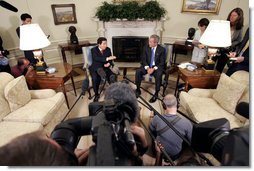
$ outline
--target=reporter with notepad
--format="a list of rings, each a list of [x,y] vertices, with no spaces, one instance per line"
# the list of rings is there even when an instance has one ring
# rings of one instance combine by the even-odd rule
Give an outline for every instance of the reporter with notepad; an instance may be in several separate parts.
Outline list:
[[[243,39],[239,45],[237,46],[235,51],[234,52],[230,52],[228,56],[231,62],[229,63],[231,63],[227,72],[225,73],[229,76],[233,74],[235,72],[240,70],[244,70],[249,72],[249,27],[246,31],[246,32]]]

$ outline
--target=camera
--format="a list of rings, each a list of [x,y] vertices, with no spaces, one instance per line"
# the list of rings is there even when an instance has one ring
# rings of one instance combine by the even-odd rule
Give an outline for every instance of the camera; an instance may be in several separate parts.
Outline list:
[[[60,145],[69,153],[73,155],[74,151],[78,144],[80,137],[86,135],[92,135],[93,142],[95,143],[95,146],[91,146],[89,150],[89,154],[87,164],[89,166],[95,166],[134,165],[141,165],[141,161],[137,157],[132,154],[133,149],[136,142],[135,138],[130,130],[130,123],[133,123],[135,119],[134,111],[128,103],[115,100],[106,100],[102,102],[94,102],[89,104],[89,117],[85,117],[70,119],[63,122],[56,126],[51,134],[51,138],[53,139]],[[135,163],[130,162],[130,159],[134,159]]]
[[[221,119],[217,119],[196,124],[195,123],[193,127],[192,138],[191,143],[194,150],[198,152],[207,153],[211,154],[223,165],[230,166],[234,165],[235,166],[249,166],[249,126],[245,126],[240,128],[230,129],[230,125],[228,120],[224,118],[219,118]],[[236,110],[239,114],[249,119],[249,112],[248,107],[249,109],[249,103],[242,102],[237,105]]]

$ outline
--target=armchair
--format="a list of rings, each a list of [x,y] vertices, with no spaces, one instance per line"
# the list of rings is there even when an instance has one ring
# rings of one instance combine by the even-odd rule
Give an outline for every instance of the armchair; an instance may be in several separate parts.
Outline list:
[[[249,73],[245,71],[237,71],[229,77],[223,73],[220,78],[219,82],[216,89],[206,89],[194,88],[186,92],[180,92],[180,99],[179,110],[188,115],[192,119],[197,122],[202,122],[215,119],[222,118],[226,118],[230,123],[231,128],[241,127],[248,124],[248,120],[240,115],[236,113],[235,109],[237,104],[242,101],[249,102]]]
[[[50,89],[34,90],[28,90],[28,89],[24,75],[14,79],[14,77],[7,73],[0,73],[0,77],[1,81],[0,86],[0,133],[1,140],[0,141],[0,146],[8,142],[12,139],[20,135],[38,130],[43,130],[49,135],[56,125],[61,122],[68,110],[63,93],[61,92],[56,93],[55,91]]]

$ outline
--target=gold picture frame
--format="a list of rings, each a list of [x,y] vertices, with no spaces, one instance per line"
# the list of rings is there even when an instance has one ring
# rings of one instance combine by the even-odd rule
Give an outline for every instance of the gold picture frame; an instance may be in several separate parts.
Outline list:
[[[220,8],[221,2],[221,0],[183,0],[182,11],[183,12],[188,12],[204,14],[218,14]]]
[[[62,24],[77,23],[76,13],[75,4],[52,4],[51,6],[53,14],[55,26],[56,25]]]

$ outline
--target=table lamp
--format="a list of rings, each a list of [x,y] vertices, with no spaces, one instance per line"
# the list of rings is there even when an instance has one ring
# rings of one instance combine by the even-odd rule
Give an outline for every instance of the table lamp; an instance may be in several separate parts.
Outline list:
[[[208,59],[205,63],[204,65],[205,69],[209,70],[213,70],[215,65],[215,63],[212,59],[212,57],[216,55],[218,50],[218,48],[223,48],[231,46],[231,38],[230,23],[229,21],[221,20],[211,20],[208,26],[203,34],[200,39],[199,42],[207,46],[208,46]]]
[[[48,67],[47,66],[43,59],[43,55],[42,48],[46,47],[51,44],[50,43],[50,42],[47,38],[47,37],[42,30],[38,24],[26,24],[28,25],[24,25],[20,26],[20,49],[23,50],[32,50],[34,55],[34,58],[38,60],[35,67],[36,71],[46,71],[44,70]]]

